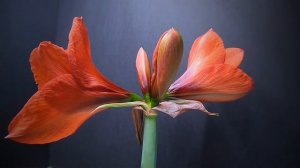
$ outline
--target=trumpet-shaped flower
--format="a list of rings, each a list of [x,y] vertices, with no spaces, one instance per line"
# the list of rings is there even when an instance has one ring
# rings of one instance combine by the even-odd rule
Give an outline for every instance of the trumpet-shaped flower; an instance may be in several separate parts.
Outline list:
[[[9,125],[9,135],[6,137],[18,142],[33,144],[38,144],[47,143],[59,140],[72,134],[88,119],[95,114],[95,109],[104,103],[128,101],[132,97],[130,93],[114,84],[98,71],[92,61],[89,41],[87,31],[82,19],[78,17],[74,19],[69,36],[69,41],[68,48],[64,49],[49,42],[42,42],[37,48],[32,51],[30,58],[31,67],[35,80],[38,85],[38,90],[29,100]]]
[[[195,41],[190,52],[187,70],[182,76],[171,85],[168,92],[170,97],[197,100],[204,102],[221,102],[232,101],[242,97],[248,93],[253,87],[253,80],[238,67],[243,60],[244,52],[241,48],[225,48],[222,40],[216,32],[211,29],[202,36],[198,37]]]

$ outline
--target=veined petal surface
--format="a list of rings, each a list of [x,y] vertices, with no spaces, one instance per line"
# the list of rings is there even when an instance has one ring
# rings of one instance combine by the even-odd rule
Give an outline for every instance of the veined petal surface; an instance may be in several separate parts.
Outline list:
[[[236,67],[240,67],[239,66],[241,63],[243,59],[244,55],[244,50],[239,48],[226,48],[226,55],[224,64],[228,64]]]
[[[169,92],[171,97],[176,97],[184,99],[189,99],[202,101],[207,102],[223,102],[235,100],[247,94],[253,87],[253,81],[251,77],[250,77],[240,69],[230,65],[224,64],[217,64],[215,65],[208,66],[200,71],[194,76],[183,81],[179,83],[175,83],[170,87]]]
[[[101,104],[127,98],[122,95],[107,92],[98,95],[94,94],[89,94],[89,92],[85,92],[76,82],[72,75],[66,74],[67,75],[62,75],[50,81],[41,89],[33,95],[23,108],[12,121],[9,126],[9,135],[6,137],[18,142],[32,144],[42,144],[56,141],[66,137],[74,133],[82,124],[84,122],[94,114],[93,110]]]
[[[38,85],[39,89],[40,89],[48,82],[52,79],[58,76],[65,74],[69,74],[71,73],[71,69],[67,52],[62,48],[53,44],[50,42],[45,41],[40,43],[39,47],[35,48],[31,53],[30,58],[31,69],[34,75],[35,80]]]
[[[127,94],[129,92],[116,85],[107,78],[100,72],[98,70],[92,61],[89,39],[87,29],[83,21],[82,16],[74,18],[72,27],[69,36],[69,42],[67,51],[70,56],[70,61],[73,75],[77,82],[83,87],[92,92],[101,92],[105,91],[110,92],[115,92]]]

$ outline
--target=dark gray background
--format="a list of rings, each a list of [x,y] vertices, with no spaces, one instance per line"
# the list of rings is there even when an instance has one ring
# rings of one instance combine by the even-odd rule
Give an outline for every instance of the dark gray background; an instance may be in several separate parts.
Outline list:
[[[139,47],[143,46],[150,56],[161,33],[173,26],[182,33],[185,47],[184,56],[179,75],[184,72],[190,47],[195,38],[212,27],[223,37],[226,47],[240,47],[245,49],[245,59],[241,66],[255,81],[255,88],[248,96],[235,102],[219,104],[211,103],[206,105],[210,111],[222,113],[220,117],[210,117],[196,111],[192,111],[175,119],[162,114],[158,117],[158,168],[287,168],[299,168],[300,148],[299,95],[299,74],[297,74],[299,57],[299,6],[293,1],[250,0],[246,1],[232,0],[227,1],[219,0],[130,0],[88,0],[82,1],[56,0],[48,1],[30,0],[24,1],[0,1],[1,22],[0,34],[0,137],[7,135],[7,125],[36,90],[28,59],[30,53],[41,41],[50,40],[66,48],[69,30],[74,16],[83,16],[89,31],[94,62],[103,73],[117,84],[129,90],[140,93],[135,68],[135,58]],[[132,123],[130,109],[114,109],[98,114],[88,121],[73,135],[63,140],[47,145],[25,145],[2,139],[0,141],[0,167],[84,167],[125,168],[139,167],[141,148],[136,144],[134,128]]]

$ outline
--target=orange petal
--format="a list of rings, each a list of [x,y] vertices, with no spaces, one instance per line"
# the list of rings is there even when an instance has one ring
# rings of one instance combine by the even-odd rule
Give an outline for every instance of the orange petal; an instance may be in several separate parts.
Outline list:
[[[143,93],[145,96],[150,90],[150,66],[147,54],[144,50],[143,48],[140,48],[137,55],[136,62],[136,67],[138,75],[139,81],[140,86]]]
[[[12,121],[9,126],[9,135],[6,137],[18,142],[32,144],[42,144],[56,141],[66,137],[74,133],[82,124],[84,122],[93,115],[92,111],[98,106],[104,103],[124,99],[124,95],[120,95],[113,93],[107,93],[103,92],[102,94],[92,95],[81,88],[75,80],[72,75],[68,74],[66,75],[62,75],[52,80],[36,93],[30,99],[23,108]]]
[[[175,83],[171,86],[169,91],[171,96],[180,98],[185,99],[192,99],[201,101],[212,102],[222,102],[231,101],[242,97],[248,93],[253,87],[253,80],[245,73],[241,69],[225,64],[217,64],[215,65],[207,66],[196,74],[195,76],[188,78],[180,82]]]
[[[196,67],[198,69],[210,64],[215,64],[224,63],[225,57],[225,50],[223,42],[221,38],[217,33],[212,30],[214,29],[211,29],[203,35],[197,38],[194,42],[190,51],[189,57],[188,60],[188,68],[192,65]]]
[[[201,69],[208,65],[219,64],[223,64],[225,60],[225,55],[226,55],[224,46],[223,42],[221,38],[217,33],[212,30],[214,29],[211,29],[203,35],[198,37],[194,42],[190,51],[189,57],[188,60],[188,65],[187,69],[183,75],[174,82],[175,83],[179,83],[184,82],[186,78],[191,78],[197,74]]]
[[[226,53],[225,62],[223,63],[228,64],[229,64],[233,66],[238,67],[241,63],[243,59],[244,55],[244,50],[239,48],[226,48]]]
[[[74,17],[73,24],[69,35],[68,54],[70,55],[70,59],[71,64],[72,72],[75,78],[79,83],[84,88],[93,92],[97,92],[108,91],[120,93],[128,94],[128,91],[124,90],[113,83],[97,70],[96,66],[92,62],[90,46],[88,34],[86,26],[84,24],[82,17]]]
[[[65,50],[62,48],[53,44],[50,42],[41,42],[40,45],[31,52],[30,60],[32,72],[33,72],[35,80],[38,85],[39,89],[41,89],[47,82],[56,77],[60,75],[66,74],[71,72],[67,54]]]
[[[161,98],[164,94],[171,83],[174,79],[176,74],[179,67],[182,56],[183,50],[183,42],[181,36],[179,32],[172,28],[163,34],[158,42],[153,55],[152,68],[153,66],[153,72],[151,80],[151,91],[152,97],[159,98]]]

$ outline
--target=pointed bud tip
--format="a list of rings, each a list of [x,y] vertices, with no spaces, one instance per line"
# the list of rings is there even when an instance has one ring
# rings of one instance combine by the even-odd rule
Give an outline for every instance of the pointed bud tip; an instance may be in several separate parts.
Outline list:
[[[145,50],[141,47],[140,48],[138,51],[138,52],[137,56],[140,57],[138,56],[143,56],[143,57],[147,56],[147,54]]]
[[[213,28],[211,28],[207,31],[210,32],[215,32]]]
[[[182,40],[182,37],[179,31],[178,31],[173,27],[167,31],[166,32],[163,36],[164,39],[171,39],[175,37],[176,38]]]
[[[177,28],[176,30],[173,26],[172,28],[170,28],[167,32],[179,34],[180,35],[179,31],[177,31]]]
[[[140,47],[138,52],[144,52],[146,51],[142,48],[144,47]]]

